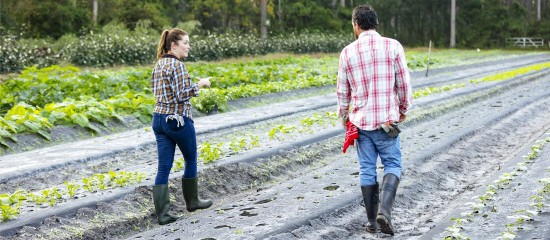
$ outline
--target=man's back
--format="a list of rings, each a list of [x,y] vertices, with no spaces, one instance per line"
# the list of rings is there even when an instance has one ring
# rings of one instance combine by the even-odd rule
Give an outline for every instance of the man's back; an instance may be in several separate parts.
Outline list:
[[[375,130],[383,123],[391,121],[398,122],[401,113],[405,115],[411,104],[410,95],[410,79],[405,59],[403,47],[398,41],[388,38],[381,37],[376,31],[365,31],[359,35],[358,40],[345,47],[341,54],[338,76],[338,87],[337,91],[340,102],[345,103],[348,94],[350,94],[352,102],[349,120],[362,130]]]

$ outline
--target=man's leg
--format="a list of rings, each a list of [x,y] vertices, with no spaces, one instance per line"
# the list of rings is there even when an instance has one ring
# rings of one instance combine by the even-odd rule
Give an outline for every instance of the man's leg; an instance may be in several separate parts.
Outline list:
[[[360,170],[359,177],[360,175],[360,184],[368,220],[367,227],[367,232],[376,232],[378,228],[376,221],[376,215],[378,211],[379,195],[379,190],[376,173],[376,163],[378,154],[377,154],[375,146],[370,135],[372,135],[372,131],[365,131],[359,130],[359,137],[357,141],[357,151],[359,160]]]
[[[377,222],[380,226],[381,231],[384,233],[394,235],[395,230],[391,222],[391,212],[395,198],[397,188],[400,180],[402,168],[401,164],[400,137],[394,138],[389,137],[384,131],[377,131],[378,134],[376,143],[377,149],[380,155],[381,161],[384,166],[384,175],[380,200],[380,206],[377,218],[376,217]]]

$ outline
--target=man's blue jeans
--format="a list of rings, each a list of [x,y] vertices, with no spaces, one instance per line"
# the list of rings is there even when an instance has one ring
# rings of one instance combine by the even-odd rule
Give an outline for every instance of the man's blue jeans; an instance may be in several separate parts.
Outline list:
[[[155,181],[155,185],[167,184],[170,172],[173,164],[176,144],[178,146],[184,158],[185,164],[183,178],[197,178],[197,150],[196,135],[193,121],[187,117],[183,116],[183,126],[175,119],[168,119],[169,114],[164,114],[154,113],[152,127],[156,138],[158,155],[158,171]]]
[[[394,138],[389,137],[383,130],[364,131],[359,129],[359,137],[357,140],[357,147],[360,169],[360,185],[363,186],[376,184],[377,180],[376,163],[379,155],[384,168],[384,175],[390,173],[400,178],[402,169],[401,162],[402,157],[400,149],[400,137]]]

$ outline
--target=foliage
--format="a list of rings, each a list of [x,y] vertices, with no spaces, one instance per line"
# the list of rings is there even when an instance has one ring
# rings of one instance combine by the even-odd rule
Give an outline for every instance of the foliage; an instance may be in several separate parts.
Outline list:
[[[109,23],[117,22],[129,29],[135,30],[143,21],[149,21],[150,29],[158,33],[168,26],[177,26],[188,28],[195,34],[206,36],[212,33],[217,35],[230,32],[249,33],[256,37],[260,31],[260,5],[258,1],[176,0],[151,1],[125,0],[99,1],[97,24],[92,22],[92,5],[90,0],[18,0],[18,1],[0,1],[0,25],[16,31],[28,38],[58,38],[66,34],[85,35],[92,30],[96,32]],[[382,35],[397,39],[407,46],[427,46],[431,39],[437,47],[448,47],[450,40],[449,34],[451,1],[421,0],[361,0],[357,1],[297,0],[290,1],[276,0],[267,2],[267,29],[270,35],[284,35],[290,32],[320,31],[334,33],[346,32],[350,37],[353,31],[350,22],[353,7],[363,4],[372,5],[377,12],[380,24],[377,29]],[[465,48],[502,47],[507,37],[539,37],[549,39],[550,12],[546,10],[550,4],[548,0],[540,1],[542,6],[541,19],[536,19],[537,7],[532,1],[475,0],[456,1],[456,40],[457,46]],[[181,22],[197,22],[201,25],[182,25]]]
[[[223,155],[224,151],[220,148],[223,146],[223,143],[221,142],[217,144],[211,144],[211,143],[207,141],[202,144],[199,148],[199,152],[200,152],[199,158],[205,163],[209,163],[219,158]]]
[[[0,73],[15,72],[21,71],[24,67],[35,65],[39,67],[43,67],[51,65],[58,62],[58,57],[47,43],[40,46],[36,45],[30,45],[18,40],[16,36],[9,34],[0,34]]]
[[[465,84],[463,83],[460,83],[456,84],[451,84],[438,87],[427,87],[423,89],[415,90],[413,93],[413,98],[418,98],[430,95],[434,93],[437,93],[445,91],[449,91],[453,89],[465,87]]]
[[[55,43],[42,42],[41,46],[30,45],[18,40],[12,36],[0,36],[1,49],[0,54],[0,73],[21,71],[24,67],[29,66],[45,67],[61,62],[67,62],[81,66],[97,66],[101,67],[110,66],[145,64],[154,63],[159,34],[147,31],[147,24],[135,31],[130,31],[119,24],[111,24],[104,27],[100,33],[93,33],[77,38],[71,35],[62,38]],[[334,33],[310,32],[298,33],[294,32],[273,37],[266,41],[260,39],[252,34],[243,34],[229,33],[217,35],[213,34],[206,36],[191,35],[191,49],[190,54],[186,61],[206,61],[247,56],[262,55],[267,53],[280,52],[306,53],[329,52],[338,52],[353,40],[347,35]]]
[[[470,82],[475,83],[483,82],[500,81],[507,80],[515,77],[521,75],[529,73],[534,71],[538,71],[550,68],[550,62],[546,62],[546,63],[535,64],[530,66],[520,68],[496,74],[491,75],[480,79],[475,79],[470,81]]]
[[[198,97],[190,99],[193,105],[198,111],[203,112],[210,112],[214,110],[219,110],[220,112],[227,111],[227,99],[219,89],[212,88],[214,89],[201,89]]]
[[[150,34],[142,34],[138,31],[129,31],[121,25],[111,24],[113,25],[106,25],[102,33],[91,34],[80,37],[79,41],[70,43],[60,51],[60,55],[65,59],[73,64],[87,66],[114,66],[122,64],[145,64],[153,62],[156,51],[158,36]]]

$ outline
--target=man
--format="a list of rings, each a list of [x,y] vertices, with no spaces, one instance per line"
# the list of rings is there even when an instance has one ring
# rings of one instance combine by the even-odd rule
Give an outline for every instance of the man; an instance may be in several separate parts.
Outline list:
[[[360,167],[360,184],[368,219],[367,232],[377,232],[379,226],[383,233],[394,235],[395,230],[391,222],[391,212],[401,174],[401,163],[400,140],[395,123],[404,121],[408,111],[412,105],[410,79],[403,48],[399,42],[393,39],[382,37],[375,31],[378,24],[376,12],[369,6],[364,5],[354,8],[352,15],[352,23],[355,35],[357,40],[344,48],[340,56],[337,89],[339,115],[342,119],[345,128],[348,120],[358,128],[357,149]],[[379,155],[384,166],[384,174],[380,197],[376,171],[376,162]],[[384,131],[382,127],[386,128],[389,132]]]

